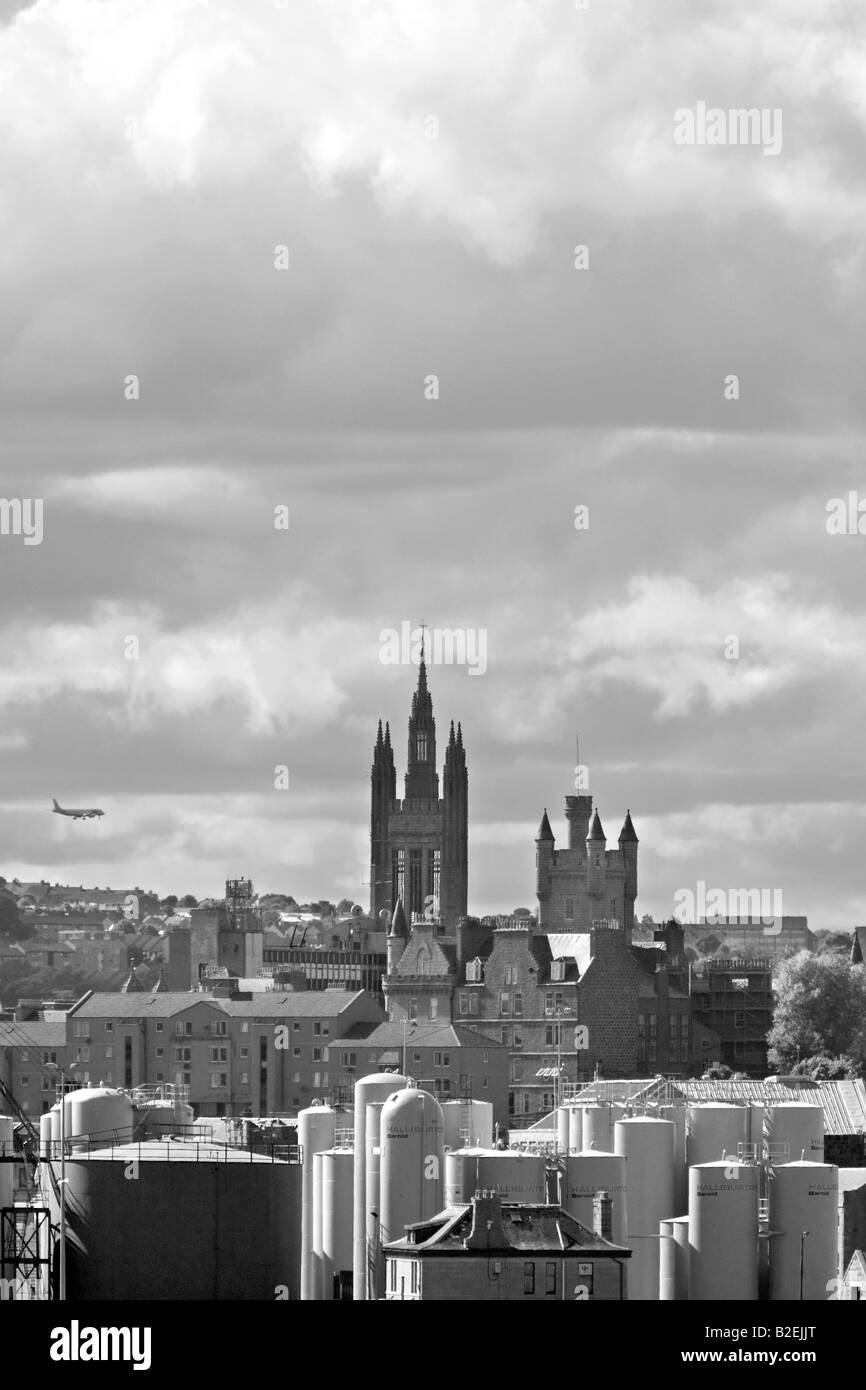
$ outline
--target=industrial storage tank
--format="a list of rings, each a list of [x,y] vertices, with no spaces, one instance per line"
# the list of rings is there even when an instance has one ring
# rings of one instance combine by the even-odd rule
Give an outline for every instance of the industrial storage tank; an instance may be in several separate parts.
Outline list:
[[[318,1266],[314,1251],[314,1205],[315,1183],[314,1160],[315,1154],[333,1147],[336,1127],[336,1112],[330,1106],[314,1105],[300,1111],[298,1115],[298,1138],[303,1169],[302,1184],[301,1253],[301,1300],[314,1300],[317,1296],[317,1274]]]
[[[627,1210],[627,1244],[632,1250],[628,1279],[628,1300],[657,1300],[659,1293],[659,1258],[658,1243],[659,1223],[674,1215],[674,1173],[675,1127],[673,1122],[645,1117],[634,1117],[617,1121],[615,1125],[615,1152],[626,1158]]]
[[[434,1096],[420,1089],[410,1080],[405,1089],[395,1092],[384,1104],[381,1115],[380,1200],[381,1244],[402,1238],[407,1225],[428,1219],[442,1210],[444,1155],[442,1110]]]
[[[689,1298],[694,1301],[756,1301],[758,1297],[758,1198],[759,1170],[756,1165],[721,1160],[691,1166],[689,1174]]]
[[[444,1125],[444,1142],[446,1149],[458,1149],[470,1147],[491,1148],[493,1143],[493,1107],[490,1102],[469,1099],[446,1101],[442,1106]]]
[[[795,1102],[775,1105],[766,1109],[765,1116],[765,1137],[768,1144],[770,1161],[776,1164],[804,1160],[808,1162],[822,1163],[824,1158],[824,1111],[822,1106]]]
[[[822,1301],[828,1299],[831,1283],[837,1276],[838,1167],[804,1161],[796,1161],[774,1168],[769,1185],[769,1297],[771,1301],[795,1300]]]
[[[659,1282],[659,1301],[689,1301],[689,1217],[685,1216],[660,1222],[659,1231],[660,1236],[659,1247],[660,1271]]]
[[[595,1147],[606,1152],[613,1152],[614,1144],[614,1111],[610,1105],[600,1103],[582,1107],[582,1147],[585,1152]]]
[[[368,1199],[365,1162],[356,1161],[354,1165],[353,1192],[353,1300],[367,1300],[368,1246],[368,1224],[375,1230],[374,1248],[378,1247],[378,1228],[375,1219],[370,1216],[371,1210],[376,1210]],[[367,1105],[376,1102],[384,1103],[393,1092],[406,1084],[407,1078],[401,1074],[389,1073],[373,1073],[357,1080],[354,1090],[354,1103],[355,1151],[359,1158],[362,1152],[367,1157],[367,1145],[361,1146],[366,1134]],[[378,1207],[378,1191],[375,1196]]]
[[[544,1203],[546,1188],[545,1174],[546,1166],[544,1156],[517,1151],[474,1148],[445,1153],[445,1177],[444,1206],[457,1206],[470,1202],[478,1190],[496,1190],[504,1200],[526,1203]]]
[[[738,1146],[748,1142],[749,1113],[747,1107],[722,1103],[690,1104],[688,1111],[686,1146],[687,1167],[711,1163],[729,1156],[736,1161],[740,1152]]]
[[[569,1155],[566,1160],[561,1205],[565,1210],[589,1230],[593,1231],[593,1204],[597,1191],[606,1191],[611,1198],[612,1242],[619,1245],[626,1245],[626,1159],[615,1153],[593,1150]]]
[[[184,1133],[193,1127],[195,1118],[193,1108],[189,1105],[175,1098],[161,1098],[157,1097],[140,1100],[133,1097],[135,1133],[136,1138],[157,1138],[174,1133]]]
[[[555,1112],[557,1139],[557,1150],[564,1153],[568,1151],[570,1122],[569,1113],[569,1107],[563,1106],[559,1106]]]
[[[370,1301],[377,1301],[383,1288],[384,1260],[381,1251],[379,1220],[380,1204],[380,1167],[381,1145],[380,1140],[382,1101],[374,1101],[366,1103],[365,1138],[363,1155],[356,1144],[353,1184],[357,1182],[357,1168],[359,1161],[366,1165],[365,1180],[366,1224],[365,1269],[367,1285],[366,1296]]]
[[[102,1088],[84,1088],[67,1094],[66,1137],[77,1141],[74,1147],[86,1149],[95,1145],[127,1142],[132,1138],[133,1126],[133,1104],[129,1093],[118,1089]]]
[[[658,1118],[670,1120],[675,1126],[674,1180],[674,1210],[686,1211],[688,1203],[688,1171],[686,1153],[687,1119],[687,1108],[684,1103],[678,1102],[659,1106],[656,1113]]]
[[[68,1184],[68,1296],[70,1300],[185,1300],[224,1301],[297,1299],[300,1292],[301,1164],[201,1142],[162,1140],[73,1154],[65,1160]],[[59,1215],[56,1191],[50,1189],[49,1202],[55,1224]]]
[[[45,1161],[54,1155],[51,1147],[53,1126],[51,1111],[49,1110],[40,1116],[39,1124],[40,1142],[39,1155],[41,1161]]]
[[[321,1299],[325,1301],[342,1300],[351,1295],[353,1247],[352,1232],[354,1151],[346,1149],[333,1149],[316,1156],[320,1167],[321,1199]]]
[[[583,1146],[582,1139],[582,1108],[578,1106],[571,1106],[569,1113],[569,1129],[568,1150],[571,1154],[580,1152]]]

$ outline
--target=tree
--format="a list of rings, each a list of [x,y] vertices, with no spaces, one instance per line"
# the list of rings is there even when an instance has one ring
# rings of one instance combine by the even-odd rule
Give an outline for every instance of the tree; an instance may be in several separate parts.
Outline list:
[[[768,1035],[770,1064],[782,1071],[788,1071],[805,1059],[816,1059],[822,1055],[835,1059],[846,1054],[859,1069],[866,1061],[866,966],[856,965],[836,954],[815,955],[804,950],[784,961],[779,969],[774,1023]]]
[[[336,911],[337,916],[342,917],[350,915],[353,907],[353,901],[346,898],[344,898],[337,904]]]
[[[178,899],[177,895],[172,894],[168,895],[160,901],[160,906],[172,913],[178,904]]]
[[[36,930],[33,925],[21,920],[17,904],[11,896],[0,893],[0,938],[10,941],[20,941],[36,934]]]
[[[819,930],[814,933],[816,938],[816,952],[820,955],[833,953],[846,957],[850,957],[852,946],[852,936],[850,932],[835,930]]]
[[[711,1065],[703,1074],[702,1079],[719,1080],[730,1079],[733,1074],[731,1068],[726,1064],[719,1062]]]
[[[180,900],[179,905],[184,908],[193,908],[198,906],[197,900],[192,894],[186,894]]]
[[[806,1076],[816,1081],[857,1079],[860,1075],[860,1070],[855,1060],[849,1056],[831,1057],[824,1053],[801,1060],[793,1069],[791,1074]]]

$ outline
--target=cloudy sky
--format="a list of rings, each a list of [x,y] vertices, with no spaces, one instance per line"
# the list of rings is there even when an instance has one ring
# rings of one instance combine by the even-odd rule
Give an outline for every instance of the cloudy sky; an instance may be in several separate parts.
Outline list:
[[[378,716],[391,718],[401,778],[414,667],[381,664],[379,633],[406,620],[487,632],[487,673],[430,668],[439,731],[462,719],[470,773],[470,907],[477,912],[533,904],[533,837],[544,805],[561,834],[563,797],[573,790],[575,735],[611,843],[629,806],[641,841],[639,911],[670,914],[677,889],[696,885],[782,888],[784,908],[822,926],[863,922],[866,536],[827,534],[827,501],[866,487],[864,445],[866,18],[856,1],[596,0],[324,1],[111,0],[0,3],[0,380],[2,497],[44,499],[42,544],[0,536],[0,873],[204,894],[245,873],[263,890],[366,900],[370,759]],[[673,113],[699,104],[781,111],[782,147],[678,145]],[[50,814],[51,800],[106,808],[102,822],[68,822]],[[274,788],[276,766],[289,767],[289,790]]]

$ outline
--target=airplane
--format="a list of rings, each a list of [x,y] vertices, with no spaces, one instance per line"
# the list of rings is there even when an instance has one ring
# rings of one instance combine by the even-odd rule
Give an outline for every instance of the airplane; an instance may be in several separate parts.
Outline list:
[[[60,806],[56,800],[52,798],[53,802],[53,812],[56,813],[78,819],[84,819],[103,816],[105,812],[98,808],[87,808],[65,809]]]

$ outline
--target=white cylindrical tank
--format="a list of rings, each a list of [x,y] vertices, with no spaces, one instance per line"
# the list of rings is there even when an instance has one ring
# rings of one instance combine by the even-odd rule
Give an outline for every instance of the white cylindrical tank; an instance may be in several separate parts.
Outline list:
[[[366,1164],[358,1161],[354,1166],[353,1193],[353,1300],[367,1300],[368,1202],[366,1192]],[[368,1103],[377,1101],[384,1103],[391,1094],[406,1084],[406,1079],[402,1074],[388,1073],[374,1073],[357,1080],[354,1090],[354,1122],[356,1137],[356,1152],[361,1153],[361,1138],[365,1136],[367,1107]]]
[[[311,1106],[298,1113],[298,1138],[302,1160],[301,1278],[301,1300],[312,1300],[316,1299],[317,1273],[318,1266],[314,1252],[314,1200],[315,1186],[314,1155],[333,1147],[336,1127],[336,1112],[328,1106]]]
[[[566,1162],[562,1193],[562,1208],[589,1230],[593,1231],[593,1204],[597,1191],[606,1191],[611,1198],[612,1242],[621,1246],[626,1244],[626,1161],[624,1157],[614,1153],[593,1150],[568,1155]]]
[[[571,1106],[569,1112],[569,1132],[568,1149],[570,1153],[578,1153],[583,1149],[582,1136],[582,1108],[578,1106]]]
[[[13,1206],[15,1165],[12,1160],[14,1152],[14,1123],[12,1117],[0,1114],[0,1208]]]
[[[689,1175],[689,1296],[692,1301],[756,1301],[758,1297],[758,1192],[759,1170],[757,1166],[722,1159],[690,1167]]]
[[[131,1139],[133,1127],[133,1103],[129,1093],[118,1089],[102,1088],[84,1088],[67,1093],[67,1138],[77,1141],[73,1146],[78,1150],[127,1142]]]
[[[41,1115],[39,1124],[40,1138],[40,1161],[47,1161],[52,1155],[51,1145],[53,1124],[51,1112],[50,1110]]]
[[[770,1239],[769,1266],[769,1297],[771,1301],[824,1301],[828,1298],[832,1280],[837,1276],[836,1255],[838,1184],[839,1169],[835,1166],[796,1161],[775,1167],[769,1185],[769,1217]],[[802,1292],[801,1287],[801,1253],[802,1257]]]
[[[365,1188],[366,1214],[366,1262],[367,1298],[372,1301],[378,1301],[381,1291],[380,1283],[383,1272],[383,1260],[381,1254],[379,1207],[380,1198],[381,1114],[384,1102],[376,1101],[366,1103],[365,1126],[365,1140],[363,1160],[366,1165]]]
[[[317,1302],[323,1298],[323,1287],[322,1268],[323,1264],[322,1241],[323,1207],[323,1186],[322,1151],[312,1154],[313,1180],[312,1211],[311,1272],[309,1298]]]
[[[675,1124],[674,1193],[675,1210],[682,1211],[687,1210],[688,1200],[688,1171],[686,1157],[687,1107],[681,1102],[658,1107],[658,1118],[668,1119]]]
[[[346,1283],[351,1275],[353,1252],[352,1229],[353,1195],[353,1150],[333,1149],[316,1156],[321,1172],[322,1215],[321,1254],[321,1300],[332,1301],[339,1296],[340,1285]]]
[[[493,1105],[489,1102],[470,1099],[447,1101],[442,1105],[444,1124],[444,1142],[446,1149],[479,1148],[491,1148],[493,1143]]]
[[[632,1116],[615,1123],[615,1152],[626,1159],[627,1209],[627,1243],[632,1249],[628,1278],[628,1300],[657,1300],[659,1293],[659,1263],[658,1236],[660,1222],[671,1218],[674,1212],[674,1172],[675,1126],[671,1121]]]
[[[556,1119],[557,1143],[557,1148],[559,1152],[567,1152],[569,1140],[569,1108],[565,1106],[559,1106],[555,1113]]]
[[[659,1229],[660,1288],[659,1301],[687,1301],[689,1297],[689,1218],[685,1216],[661,1222]]]
[[[496,1190],[504,1201],[527,1203],[544,1203],[546,1190],[545,1172],[546,1164],[543,1156],[515,1151],[474,1148],[445,1153],[445,1183],[444,1206],[457,1206],[470,1202],[477,1190]]]
[[[381,1115],[380,1200],[382,1245],[403,1238],[407,1225],[428,1219],[442,1210],[444,1155],[442,1110],[436,1098],[408,1081],[406,1088],[395,1092],[384,1104]]]
[[[713,1163],[727,1156],[736,1161],[739,1154],[738,1145],[748,1142],[749,1111],[745,1106],[721,1103],[708,1103],[688,1106],[686,1154],[688,1167]]]
[[[779,1164],[786,1162],[783,1146],[787,1146],[787,1161],[792,1163],[799,1161],[822,1163],[824,1156],[824,1111],[822,1106],[803,1103],[784,1103],[767,1108],[765,1115],[765,1136],[770,1148],[770,1161]]]
[[[582,1146],[584,1151],[596,1148],[606,1152],[613,1152],[614,1145],[613,1124],[614,1120],[611,1106],[601,1103],[582,1107]]]

